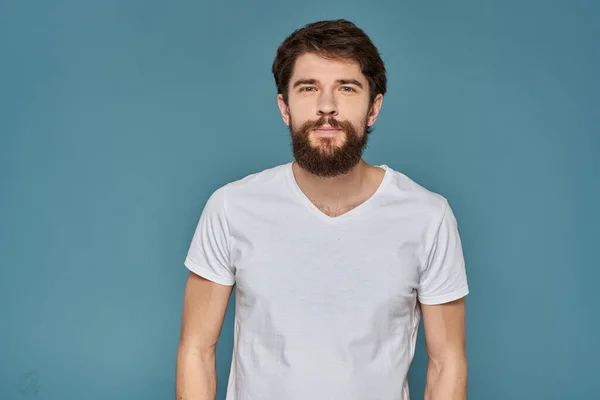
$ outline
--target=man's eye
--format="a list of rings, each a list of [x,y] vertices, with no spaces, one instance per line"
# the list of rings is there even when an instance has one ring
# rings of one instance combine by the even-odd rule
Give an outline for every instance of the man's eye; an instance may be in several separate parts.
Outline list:
[[[355,90],[354,88],[345,86],[345,87],[340,88],[342,89],[342,91],[350,92],[354,92]]]
[[[314,91],[315,88],[313,87],[304,87],[300,89],[301,92]]]

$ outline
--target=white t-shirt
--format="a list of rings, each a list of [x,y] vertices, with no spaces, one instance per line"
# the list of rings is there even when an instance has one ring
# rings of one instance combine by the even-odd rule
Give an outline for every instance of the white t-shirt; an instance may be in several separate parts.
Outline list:
[[[383,165],[386,174],[375,194],[361,205],[338,217],[329,217],[312,204],[296,183],[290,162],[249,176],[221,187],[212,194],[204,208],[184,264],[196,274],[223,285],[236,285],[234,348],[226,400],[409,400],[407,372],[412,361],[420,317],[419,302],[427,305],[445,303],[465,296],[469,293],[461,244],[454,215],[445,198],[420,186],[403,174]]]

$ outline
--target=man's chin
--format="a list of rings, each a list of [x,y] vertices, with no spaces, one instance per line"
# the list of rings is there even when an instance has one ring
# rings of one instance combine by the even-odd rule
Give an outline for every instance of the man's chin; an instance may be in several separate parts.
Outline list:
[[[320,143],[312,144],[311,142],[311,147],[314,152],[319,154],[322,157],[333,158],[333,155],[343,147],[343,143],[339,144],[331,143]]]
[[[311,132],[309,138],[309,142],[313,148],[329,148],[331,147],[336,148],[342,147],[346,143],[347,139],[346,135],[344,131],[339,131],[338,133],[325,135]]]

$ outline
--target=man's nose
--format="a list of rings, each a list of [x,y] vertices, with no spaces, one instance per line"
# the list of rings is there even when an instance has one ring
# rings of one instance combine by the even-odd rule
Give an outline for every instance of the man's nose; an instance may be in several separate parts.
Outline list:
[[[319,116],[333,116],[337,115],[338,111],[337,105],[333,96],[328,94],[324,94],[319,98],[318,111]]]

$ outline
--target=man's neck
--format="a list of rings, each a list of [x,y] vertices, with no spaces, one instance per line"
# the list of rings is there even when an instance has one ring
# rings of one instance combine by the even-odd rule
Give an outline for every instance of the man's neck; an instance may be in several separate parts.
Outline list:
[[[374,176],[373,170],[374,168],[362,160],[355,166],[348,173],[334,177],[320,177],[312,174],[300,167],[297,162],[292,163],[292,168],[297,184],[309,199],[316,203],[332,206],[347,207],[351,207],[361,203],[373,194],[380,182],[379,176]]]

